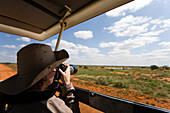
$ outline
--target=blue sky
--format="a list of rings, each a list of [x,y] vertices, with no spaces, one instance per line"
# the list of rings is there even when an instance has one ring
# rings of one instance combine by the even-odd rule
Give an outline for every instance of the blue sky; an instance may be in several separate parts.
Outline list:
[[[66,61],[69,63],[83,65],[108,65],[131,66],[149,66],[154,64],[161,66],[166,65],[170,66],[170,29],[170,0],[136,0],[132,2],[113,10],[87,21],[80,24],[69,29],[64,31],[60,45],[59,49],[65,49],[70,53],[70,58]],[[0,62],[12,62],[16,63],[16,54],[19,49],[24,46],[31,43],[42,43],[49,44],[52,48],[54,50],[58,34],[44,41],[38,41],[15,35],[3,33],[0,32]]]

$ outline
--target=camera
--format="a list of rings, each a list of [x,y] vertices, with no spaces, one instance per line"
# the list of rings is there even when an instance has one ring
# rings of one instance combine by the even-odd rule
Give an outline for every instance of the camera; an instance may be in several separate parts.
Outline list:
[[[60,80],[61,78],[61,74],[59,73],[59,69],[60,69],[64,72],[67,68],[68,67],[63,64],[61,64],[56,68],[57,70],[55,76],[54,75],[54,80]],[[78,71],[78,69],[76,65],[71,64],[69,65],[70,67],[70,75],[76,74]]]

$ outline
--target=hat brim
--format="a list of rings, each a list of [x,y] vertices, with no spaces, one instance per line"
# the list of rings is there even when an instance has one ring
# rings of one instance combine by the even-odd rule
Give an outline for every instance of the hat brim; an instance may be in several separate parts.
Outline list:
[[[15,95],[21,92],[26,90],[32,86],[41,79],[45,76],[55,68],[63,62],[69,58],[69,56],[67,52],[68,51],[62,50],[60,51],[55,51],[54,53],[56,57],[56,61],[49,65],[41,71],[38,73],[29,73],[32,74],[32,78],[29,78],[31,77],[26,75],[22,76],[19,76],[21,75],[17,74],[1,82],[0,83],[0,93],[2,93],[10,95]],[[57,56],[60,55],[60,57]]]

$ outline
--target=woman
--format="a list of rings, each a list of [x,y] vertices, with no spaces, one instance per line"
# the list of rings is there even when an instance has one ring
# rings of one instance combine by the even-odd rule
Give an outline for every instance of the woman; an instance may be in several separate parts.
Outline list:
[[[73,92],[75,90],[70,81],[70,69],[69,64],[63,64],[68,67],[64,73],[60,68],[59,71],[61,75],[61,81],[63,82],[64,86],[61,87],[62,93],[62,99],[58,98],[60,97],[55,96],[55,92],[48,89],[46,88],[53,83],[54,76],[56,72],[56,67],[67,59],[69,58],[69,57],[68,53],[64,50],[58,51],[52,51],[50,46],[44,44],[40,44],[34,43],[36,44],[31,44],[24,47],[20,50],[18,51],[17,56],[17,63],[18,73],[12,77],[0,83],[0,91],[1,95],[2,93],[9,96],[6,97],[10,97],[7,100],[8,104],[7,113],[65,113],[80,112],[79,110],[78,103],[76,100]]]

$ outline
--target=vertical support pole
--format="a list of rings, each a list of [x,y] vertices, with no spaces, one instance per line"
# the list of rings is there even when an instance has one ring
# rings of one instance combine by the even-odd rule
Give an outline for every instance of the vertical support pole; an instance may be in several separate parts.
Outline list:
[[[60,31],[57,42],[55,49],[56,52],[58,50],[61,39],[62,35],[64,30],[65,24],[63,21],[60,25],[61,27]]]
[[[59,34],[57,42],[55,49],[56,52],[58,50],[61,39],[64,29],[66,25],[65,18],[69,15],[71,14],[71,8],[69,8],[69,7],[65,5],[66,10],[62,13],[65,14],[63,16],[61,20],[60,19],[60,24],[61,28]]]

